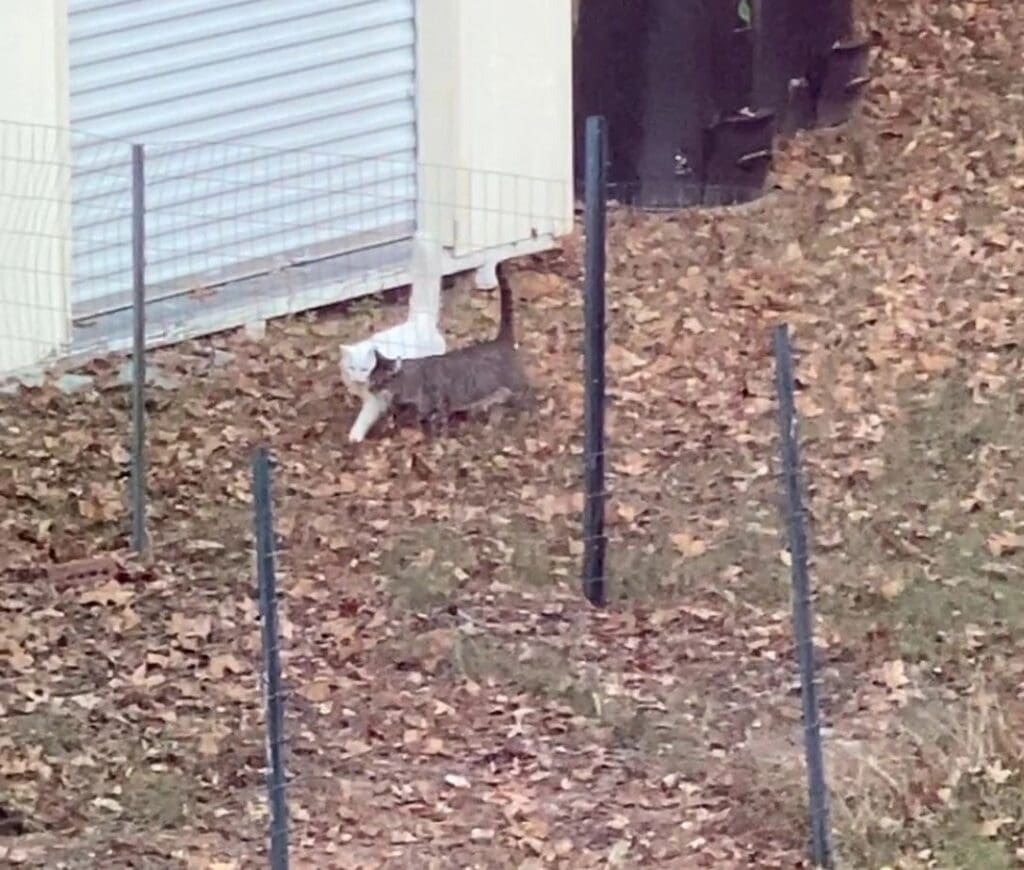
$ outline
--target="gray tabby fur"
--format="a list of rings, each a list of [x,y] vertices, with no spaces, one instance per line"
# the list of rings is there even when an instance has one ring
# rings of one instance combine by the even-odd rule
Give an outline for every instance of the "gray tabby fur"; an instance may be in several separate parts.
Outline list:
[[[534,396],[518,353],[514,333],[514,299],[503,263],[496,269],[500,291],[501,320],[498,333],[493,339],[437,355],[401,360],[388,359],[375,350],[375,365],[369,376],[369,390],[384,397],[392,415],[411,410],[422,424],[445,428],[451,414],[485,408],[493,405],[513,402],[533,405]]]

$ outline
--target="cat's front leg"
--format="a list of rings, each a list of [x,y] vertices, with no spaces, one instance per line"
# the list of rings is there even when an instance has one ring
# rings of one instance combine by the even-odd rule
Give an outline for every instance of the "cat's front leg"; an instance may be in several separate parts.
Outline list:
[[[359,443],[363,441],[371,429],[381,417],[387,408],[387,403],[378,394],[368,393],[363,396],[363,403],[359,413],[349,433],[349,442],[354,443]]]
[[[441,399],[438,404],[436,412],[438,420],[438,426],[442,437],[447,438],[450,433],[450,427],[452,410],[449,401]]]
[[[448,433],[448,416],[446,404],[441,399],[421,409],[421,418],[425,432],[434,437],[446,437]]]
[[[531,387],[527,385],[516,398],[515,405],[522,410],[530,412],[536,412],[539,408],[540,403],[536,391]]]

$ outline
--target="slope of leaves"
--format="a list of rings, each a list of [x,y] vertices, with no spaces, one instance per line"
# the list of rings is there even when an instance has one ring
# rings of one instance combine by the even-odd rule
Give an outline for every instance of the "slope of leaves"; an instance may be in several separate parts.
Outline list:
[[[579,237],[568,238],[562,253],[523,263],[515,276],[524,349],[542,401],[535,416],[470,421],[441,441],[401,428],[354,448],[344,440],[355,407],[338,382],[336,346],[398,316],[374,303],[275,325],[262,343],[229,336],[156,353],[153,361],[182,380],[179,390],[153,390],[149,427],[152,559],[141,565],[117,558],[75,575],[49,567],[123,549],[127,403],[110,360],[91,366],[97,388],[70,398],[47,386],[1,400],[0,561],[5,570],[0,647],[0,855],[27,866],[255,866],[264,847],[258,635],[251,569],[249,454],[257,443],[274,448],[294,841],[298,866],[563,867],[795,867],[804,849],[799,706],[789,640],[787,573],[776,500],[770,324],[784,318],[794,325],[813,533],[822,687],[837,846],[847,867],[1010,867],[1022,847],[1020,745],[1022,667],[1013,645],[1024,624],[1022,395],[1024,108],[1018,74],[1024,34],[1010,7],[984,3],[871,11],[886,40],[862,117],[845,129],[797,137],[782,148],[772,194],[747,208],[656,217],[613,212],[609,256],[610,610],[593,614],[576,595],[581,455]],[[495,300],[455,288],[446,297],[446,325],[458,342],[493,330]]]

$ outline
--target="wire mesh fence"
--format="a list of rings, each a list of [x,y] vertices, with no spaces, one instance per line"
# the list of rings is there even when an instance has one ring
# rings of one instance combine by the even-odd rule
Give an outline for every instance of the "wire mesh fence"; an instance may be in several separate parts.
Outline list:
[[[5,129],[4,159],[0,165],[0,197],[3,203],[0,267],[2,271],[3,329],[0,344],[0,366],[6,371],[28,365],[64,346],[69,339],[71,329],[67,280],[71,257],[67,190],[69,183],[70,166],[64,156],[68,147],[67,131],[13,125]]]
[[[716,446],[718,424],[733,389],[699,352],[682,361],[676,352],[702,331],[690,308],[659,310],[660,281],[649,274],[623,294],[622,265],[636,256],[623,236],[645,218],[612,206],[607,318],[590,318],[590,338],[607,339],[607,409],[594,377],[604,372],[603,351],[583,362],[585,267],[605,272],[604,257],[582,256],[581,246],[604,228],[604,210],[595,211],[585,234],[561,241],[562,253],[517,258],[510,280],[514,296],[515,336],[539,402],[531,415],[502,407],[470,414],[446,436],[381,418],[358,444],[351,443],[352,422],[366,402],[360,386],[345,380],[343,345],[353,346],[394,319],[383,307],[331,309],[270,323],[261,343],[235,336],[188,342],[152,354],[150,370],[168,378],[147,391],[150,561],[161,594],[150,601],[144,585],[154,579],[119,566],[84,585],[79,643],[94,649],[103,619],[120,621],[130,681],[86,694],[112,703],[124,691],[145,696],[141,721],[178,709],[174,727],[146,725],[188,759],[166,764],[145,747],[125,765],[145,772],[96,806],[105,819],[155,824],[131,802],[146,802],[184,777],[191,786],[165,837],[147,844],[173,850],[175,825],[208,832],[188,849],[195,858],[246,866],[268,854],[283,867],[286,837],[295,866],[358,866],[428,855],[442,862],[505,864],[511,854],[589,866],[620,854],[638,862],[681,861],[698,835],[658,812],[693,803],[706,828],[729,840],[716,815],[733,811],[739,792],[727,784],[749,772],[745,753],[732,746],[739,730],[783,742],[787,759],[800,758],[785,710],[798,717],[791,668],[781,667],[789,643],[784,594],[747,586],[750,577],[770,586],[785,575],[771,434],[771,366],[749,370],[744,388],[757,396],[751,418]],[[356,292],[406,283],[413,285],[404,316],[436,315],[448,348],[466,347],[495,335],[500,305],[459,283],[441,292],[443,274],[455,265],[485,267],[500,249],[505,257],[547,247],[572,218],[565,184],[459,171],[322,161],[318,156],[219,146],[145,147],[145,333],[151,345],[345,300]],[[133,318],[131,147],[126,142],[85,149],[93,169],[76,167],[66,204],[70,262],[71,336],[62,349],[117,348]],[[52,399],[42,415],[56,432],[79,414],[89,440],[108,445],[76,483],[75,508],[54,530],[26,518],[18,534],[51,548],[55,562],[127,543],[120,484],[109,463],[123,464],[127,414],[109,389],[118,379],[103,361],[91,363],[92,386],[84,411],[73,394]],[[277,528],[255,534],[262,567],[259,603],[248,559],[251,543],[249,448],[270,442],[276,458]],[[263,780],[261,706],[256,695],[262,613],[264,655],[280,646],[282,686],[264,691],[274,748],[270,791]],[[584,481],[596,449],[605,468],[589,477],[605,523],[597,532],[608,551],[585,570]],[[270,547],[276,550],[280,634],[268,627],[266,568]],[[610,607],[593,613],[579,599],[581,569]],[[388,354],[422,354],[422,344],[400,332],[385,341]],[[193,674],[198,687],[165,694],[166,674]],[[55,854],[45,831],[29,831],[28,854]],[[730,457],[721,479],[703,480],[709,453]],[[636,802],[653,803],[641,829],[620,820]],[[50,699],[15,706],[19,716],[54,713]],[[712,769],[720,784],[704,794],[696,769]],[[750,837],[774,835],[775,824],[746,824]],[[93,857],[100,862],[116,846],[100,837]],[[701,293],[699,271],[676,289]],[[656,378],[689,372],[667,392]],[[39,414],[39,399],[31,389],[17,396]],[[692,686],[721,685],[712,703]],[[584,417],[604,439],[584,438]]]
[[[493,250],[540,250],[572,226],[571,190],[568,182],[461,168],[425,165],[399,159],[355,157],[298,149],[282,150],[232,143],[192,142],[131,143],[59,129],[1,122],[0,137],[5,223],[5,361],[0,371],[10,372],[69,355],[80,360],[95,354],[127,350],[131,344],[133,203],[132,198],[132,146],[142,147],[145,169],[147,345],[164,344],[339,302],[410,283],[413,238],[447,253],[447,272],[493,267]]]

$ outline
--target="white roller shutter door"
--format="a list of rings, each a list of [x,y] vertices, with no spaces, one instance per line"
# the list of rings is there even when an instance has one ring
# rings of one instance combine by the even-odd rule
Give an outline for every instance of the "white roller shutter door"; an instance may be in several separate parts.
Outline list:
[[[415,223],[416,169],[414,0],[70,0],[70,70],[73,140],[73,296],[76,312],[102,311],[106,300],[124,298],[131,285],[131,202],[129,141],[146,145],[147,281],[150,286],[252,268],[252,262],[284,257],[291,260],[411,236]]]

